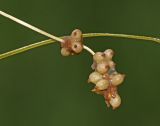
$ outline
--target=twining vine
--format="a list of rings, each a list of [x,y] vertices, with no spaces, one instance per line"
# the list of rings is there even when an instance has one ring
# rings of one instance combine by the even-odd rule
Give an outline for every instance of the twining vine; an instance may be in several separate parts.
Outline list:
[[[101,52],[95,52],[84,44],[84,38],[91,37],[115,37],[131,39],[145,40],[153,42],[160,44],[160,39],[158,38],[145,36],[133,35],[122,34],[102,33],[87,33],[83,34],[81,30],[77,29],[73,30],[70,36],[57,37],[36,27],[25,22],[2,11],[0,11],[0,15],[1,15],[14,21],[32,30],[37,32],[50,38],[50,39],[35,43],[4,53],[0,54],[0,59],[3,59],[23,52],[42,46],[50,44],[57,42],[59,42],[61,47],[61,52],[62,56],[65,56],[76,55],[80,53],[84,50],[88,51],[92,56],[93,54],[93,63],[91,67],[93,71],[89,76],[88,81],[89,83],[93,83],[95,85],[92,91],[103,96],[108,107],[110,107],[110,106],[114,109],[118,108],[120,106],[121,102],[121,98],[118,92],[118,86],[121,85],[125,78],[125,74],[118,73],[116,70],[116,65],[114,61],[112,59],[114,55],[114,51],[111,49],[106,49],[105,51]]]

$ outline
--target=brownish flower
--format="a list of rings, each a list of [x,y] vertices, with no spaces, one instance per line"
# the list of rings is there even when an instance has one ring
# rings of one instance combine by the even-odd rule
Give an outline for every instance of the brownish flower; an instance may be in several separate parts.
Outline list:
[[[92,66],[91,66],[93,70],[96,70],[90,74],[89,77],[88,82],[94,83],[95,85],[94,89],[92,89],[92,93],[93,92],[97,94],[101,94],[100,95],[104,96],[105,100],[106,103],[109,108],[110,106],[114,109],[118,108],[119,107],[121,103],[121,99],[119,95],[117,90],[119,85],[124,81],[125,75],[123,74],[118,73],[115,68],[115,64],[112,60],[114,54],[113,50],[109,49],[108,49],[103,52],[97,52],[93,57],[93,61],[94,59]]]

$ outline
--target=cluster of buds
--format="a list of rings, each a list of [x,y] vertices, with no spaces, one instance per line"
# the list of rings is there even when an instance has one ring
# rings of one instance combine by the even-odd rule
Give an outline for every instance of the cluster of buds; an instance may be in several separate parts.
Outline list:
[[[114,53],[112,49],[108,49],[103,52],[96,52],[93,56],[93,62],[92,66],[91,66],[94,71],[89,76],[88,82],[95,84],[95,86],[93,90],[92,91],[96,93],[104,96],[105,100],[106,103],[108,107],[112,106],[113,109],[115,109],[119,107],[121,103],[121,99],[118,93],[117,86],[121,84],[124,80],[125,76],[126,75],[118,73],[115,68],[116,65],[112,59],[114,55]],[[78,54],[82,52],[83,48],[83,42],[82,33],[79,29],[75,29],[71,34],[70,36],[67,36],[63,38],[64,42],[62,43],[61,44],[61,52],[62,56],[68,56]]]
[[[62,56],[67,56],[71,55],[78,54],[81,52],[82,52],[83,48],[83,44],[82,33],[79,29],[75,29],[71,34],[70,36],[66,36],[62,39],[65,41],[62,43],[61,44],[61,52]]]
[[[96,52],[93,56],[93,61],[94,61],[91,67],[92,67],[93,70],[96,70],[90,74],[89,77],[88,81],[96,85],[92,91],[96,93],[104,96],[105,100],[106,103],[108,107],[112,106],[113,109],[115,109],[119,107],[121,103],[121,99],[119,95],[117,90],[117,86],[121,84],[124,80],[125,76],[124,74],[121,74],[116,71],[115,66],[116,65],[113,61],[112,58],[114,54],[113,50],[109,49],[108,49],[103,52]]]

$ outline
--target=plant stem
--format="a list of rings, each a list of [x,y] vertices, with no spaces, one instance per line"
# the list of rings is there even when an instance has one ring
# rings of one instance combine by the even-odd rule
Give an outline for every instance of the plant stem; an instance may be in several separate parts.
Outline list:
[[[126,38],[133,39],[146,40],[159,43],[160,45],[160,39],[158,38],[143,36],[132,35],[120,34],[103,33],[85,33],[87,34],[83,34],[84,39],[85,38],[90,37],[98,37],[102,36],[100,37],[104,36],[113,37]],[[0,59],[3,59],[8,57],[14,55],[30,50],[34,48],[40,47],[41,46],[50,44],[55,42],[55,40],[51,39],[47,39],[49,40],[46,40],[32,44],[31,44],[27,46],[22,47],[8,52],[1,54],[0,55]],[[91,49],[86,46],[84,46],[84,49],[91,53],[93,56],[94,54],[94,53]],[[62,38],[64,37],[59,37]]]
[[[83,48],[87,51],[92,55],[96,54],[95,53],[93,50],[88,47],[84,45]]]
[[[32,30],[37,32],[50,38],[60,42],[64,42],[64,40],[60,38],[46,32],[36,27],[21,20],[6,13],[2,11],[0,11],[0,15],[1,15],[12,20],[13,21],[17,22],[17,23],[22,25]]]
[[[145,40],[155,42],[160,44],[160,39],[158,38],[145,36],[131,35],[123,34],[119,34],[105,33],[85,33],[87,34],[83,34],[84,39],[86,37],[105,37],[103,36],[108,37],[106,36],[111,37],[126,38],[130,39]]]
[[[35,48],[45,45],[50,44],[55,42],[57,42],[51,39],[47,39],[49,40],[46,40],[32,44],[19,48],[5,53],[1,54],[0,55],[0,59],[3,59],[8,57],[14,55],[27,51],[32,49]]]
[[[0,59],[2,59],[16,54],[24,52],[31,49],[39,47],[45,45],[55,42],[55,40],[60,42],[64,42],[64,41],[61,37],[57,37],[42,30],[36,27],[21,20],[0,10],[0,15],[1,15],[10,19],[30,29],[46,36],[50,38],[52,38],[47,40],[46,40],[32,44],[10,51],[2,54],[0,54]],[[83,34],[84,39],[86,37],[97,37],[102,36],[100,37],[105,36],[113,37],[126,38],[135,39],[146,40],[156,42],[160,44],[160,39],[158,38],[143,36],[131,35],[123,34],[119,34],[103,33],[85,33],[87,34]],[[93,55],[95,54],[93,50],[92,50],[88,47],[84,45],[85,46],[83,46],[85,50],[86,50]]]

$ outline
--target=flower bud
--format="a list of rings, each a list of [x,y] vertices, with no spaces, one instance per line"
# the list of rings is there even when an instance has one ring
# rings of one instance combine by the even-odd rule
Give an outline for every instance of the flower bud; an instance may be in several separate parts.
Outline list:
[[[110,68],[115,68],[116,64],[111,60],[107,62],[109,63],[108,64]]]
[[[88,82],[91,82],[95,84],[97,82],[102,79],[102,75],[100,73],[96,72],[92,72],[89,76]]]
[[[81,30],[77,29],[76,29],[72,31],[71,36],[77,40],[75,41],[81,41],[82,39],[82,34]]]
[[[73,42],[71,46],[71,49],[76,53],[80,53],[83,49],[83,45],[79,42]]]
[[[100,73],[100,74],[104,74],[108,71],[109,67],[108,69],[108,64],[105,62],[100,62],[102,63],[98,63],[96,69],[96,71]]]
[[[113,109],[115,109],[119,107],[121,103],[121,99],[119,95],[117,93],[114,98],[112,96],[109,102]]]
[[[113,54],[114,56],[114,51],[112,49],[108,49],[104,51],[106,61],[107,60],[112,60]]]
[[[66,48],[61,48],[61,55],[64,56],[69,56],[70,55],[70,51]]]
[[[111,82],[114,86],[118,86],[119,85],[124,81],[125,75],[123,74],[114,74],[116,75],[111,75],[110,78],[111,78]]]
[[[92,63],[91,67],[94,71],[97,65],[94,61],[93,64]]]
[[[96,84],[96,88],[99,90],[103,90],[107,89],[109,85],[109,81],[105,79],[103,79],[99,80]]]
[[[100,52],[96,52],[93,57],[93,60],[97,63],[98,63],[104,60],[104,53]]]

